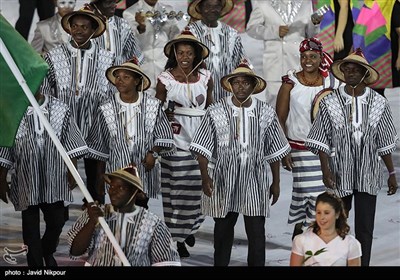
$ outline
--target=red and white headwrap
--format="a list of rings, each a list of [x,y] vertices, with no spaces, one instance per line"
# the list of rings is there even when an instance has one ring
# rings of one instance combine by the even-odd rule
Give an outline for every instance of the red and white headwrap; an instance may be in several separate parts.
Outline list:
[[[322,44],[320,40],[314,37],[310,38],[307,38],[303,40],[300,44],[300,48],[299,49],[300,53],[302,53],[306,51],[313,51],[318,52],[321,56],[321,62],[319,66],[319,68],[320,72],[323,77],[327,77],[329,74],[330,67],[333,62],[332,58],[327,52],[323,51],[323,49]]]

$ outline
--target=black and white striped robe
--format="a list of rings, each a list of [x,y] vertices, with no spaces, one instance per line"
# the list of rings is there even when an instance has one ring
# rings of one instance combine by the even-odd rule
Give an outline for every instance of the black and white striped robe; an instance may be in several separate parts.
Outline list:
[[[127,213],[116,212],[110,204],[103,206],[104,218],[110,228],[131,266],[181,266],[179,256],[172,242],[171,235],[165,223],[156,215],[141,207],[137,207],[133,212]],[[118,257],[109,239],[101,226],[97,226],[93,235],[88,250],[88,256],[87,263],[92,266],[122,266],[122,262]],[[89,221],[89,216],[86,209],[72,227],[68,233],[68,242],[70,246],[76,236]],[[70,255],[74,259],[78,257]]]
[[[69,42],[56,47],[49,51],[44,57],[49,66],[49,71],[42,85],[42,92],[53,92],[53,95],[60,99],[69,105],[85,140],[87,137],[98,105],[101,101],[106,99],[107,91],[110,86],[105,74],[106,70],[112,65],[113,55],[103,49],[99,48],[96,44],[92,43],[90,49],[84,50],[83,55],[81,50],[73,47]]]
[[[231,98],[225,98],[213,104],[208,108],[200,126],[197,131],[190,146],[192,152],[200,154],[209,160],[209,175],[214,184],[214,189],[211,197],[202,194],[202,213],[215,218],[224,218],[230,211],[248,216],[262,216],[269,217],[269,189],[268,168],[269,164],[280,160],[290,152],[290,146],[280,125],[274,109],[269,105],[252,97],[252,105],[247,108],[234,106]]]
[[[144,191],[149,198],[156,198],[160,190],[161,186],[160,177],[161,169],[159,161],[157,159],[154,168],[147,173],[141,161],[146,157],[147,152],[155,146],[163,147],[159,155],[164,156],[173,154],[175,145],[173,140],[172,129],[158,99],[156,99],[145,93],[139,93],[139,99],[138,106],[135,107],[136,113],[134,120],[136,128],[136,136],[132,138],[133,146],[132,151],[129,147],[126,134],[125,125],[131,123],[127,118],[126,107],[119,102],[119,92],[116,92],[112,98],[101,104],[98,108],[94,122],[87,141],[89,149],[89,156],[95,159],[107,162],[106,167],[106,172],[113,172],[118,169],[128,166],[131,163],[135,163],[138,169],[139,175],[143,184]]]
[[[214,82],[213,97],[215,102],[224,97],[230,96],[232,95],[221,87],[220,81],[222,77],[232,73],[238,66],[243,58],[245,58],[245,51],[242,43],[241,38],[236,30],[223,22],[219,21],[217,29],[219,30],[217,37],[210,35],[210,29],[216,29],[209,27],[201,21],[199,20],[188,25],[191,32],[204,44],[210,49],[209,56],[205,61],[208,70],[210,70],[212,74],[212,78]]]
[[[354,189],[376,196],[384,183],[382,173],[382,167],[381,156],[393,153],[396,148],[396,143],[399,139],[394,124],[388,101],[370,88],[366,88],[364,94],[355,98],[353,120],[349,121],[352,109],[352,97],[345,92],[343,85],[321,100],[319,110],[305,144],[313,153],[318,154],[320,150],[329,155],[329,165],[336,182],[336,194],[341,197],[351,195]]]
[[[73,202],[73,197],[72,192],[69,188],[67,179],[68,169],[55,145],[32,107],[28,107],[26,112],[22,119],[17,132],[15,142],[13,148],[8,148],[0,147],[0,166],[4,167],[12,170],[10,194],[10,199],[14,206],[16,211],[21,211],[26,210],[29,206],[36,205],[40,203],[54,203],[58,201],[64,201]],[[59,100],[53,97],[45,95],[45,102],[39,107],[50,123],[56,136],[57,136],[70,158],[77,158],[87,154],[87,147],[68,106]]]
[[[113,16],[107,20],[107,28],[105,32],[100,36],[94,39],[94,40],[100,47],[113,53],[115,58],[112,65],[120,65],[136,56],[138,60],[140,65],[144,62],[144,56],[141,49],[138,41],[131,27],[127,21],[123,18],[117,16]]]

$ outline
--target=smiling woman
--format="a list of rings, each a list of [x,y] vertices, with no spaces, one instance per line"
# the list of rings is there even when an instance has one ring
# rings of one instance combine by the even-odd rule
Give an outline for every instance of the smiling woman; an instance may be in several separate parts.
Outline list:
[[[182,33],[165,45],[164,52],[168,59],[164,70],[158,77],[158,83],[156,89],[156,98],[160,99],[166,109],[168,103],[170,108],[174,106],[174,110],[168,110],[167,115],[174,130],[174,142],[177,148],[177,153],[167,157],[162,157],[162,192],[164,211],[164,218],[173,238],[177,243],[179,253],[181,258],[190,256],[184,242],[189,245],[194,246],[193,235],[199,228],[204,219],[200,210],[201,192],[202,188],[201,183],[200,170],[197,162],[192,156],[189,150],[189,145],[206,109],[213,102],[212,95],[213,83],[210,71],[205,69],[204,60],[209,55],[209,49],[196,38],[189,30],[185,29]]]
[[[328,54],[324,52],[321,42],[315,38],[309,38],[302,41],[299,47],[301,71],[297,72],[290,71],[288,75],[282,77],[282,84],[278,94],[276,110],[280,123],[286,134],[292,149],[290,154],[282,160],[282,164],[285,169],[292,172],[293,178],[293,183],[292,202],[290,206],[288,224],[296,224],[294,228],[293,237],[303,231],[314,220],[315,210],[315,200],[318,195],[326,189],[322,181],[322,173],[318,157],[307,150],[303,144],[311,127],[311,112],[313,101],[323,89],[337,87],[340,83],[327,73],[332,60]],[[297,179],[302,177],[302,181]]]
[[[316,204],[316,220],[305,233],[296,236],[293,242],[290,264],[292,266],[361,266],[361,243],[355,239],[355,237],[349,234],[350,228],[347,222],[347,217],[342,200],[337,196],[330,192],[323,192],[317,197]]]

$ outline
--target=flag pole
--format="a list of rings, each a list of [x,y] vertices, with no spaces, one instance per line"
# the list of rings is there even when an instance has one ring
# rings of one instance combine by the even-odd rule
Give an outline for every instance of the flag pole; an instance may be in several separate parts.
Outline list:
[[[26,95],[38,116],[40,120],[46,129],[49,135],[63,159],[71,173],[78,185],[84,196],[89,203],[94,201],[93,199],[85,186],[83,181],[71,160],[65,150],[58,138],[55,134],[50,124],[47,119],[42,112],[38,104],[26,82],[8,50],[2,39],[0,37],[0,51],[4,59]],[[121,248],[115,238],[104,218],[105,217],[98,217],[99,223],[100,223],[111,242],[117,254],[121,260],[124,266],[130,266],[130,264]]]

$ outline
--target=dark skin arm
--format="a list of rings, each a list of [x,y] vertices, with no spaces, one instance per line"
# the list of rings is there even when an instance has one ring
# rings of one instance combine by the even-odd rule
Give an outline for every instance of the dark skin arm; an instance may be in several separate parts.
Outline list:
[[[9,195],[9,187],[6,179],[7,177],[8,169],[7,169],[4,167],[0,167],[0,199],[4,201],[6,203],[8,203],[7,195]]]
[[[147,152],[145,157],[142,161],[143,166],[144,165],[146,172],[147,172],[153,169],[156,161],[156,159],[151,152]],[[162,147],[156,146],[154,146],[151,150],[157,153],[158,153],[161,151]]]
[[[97,192],[100,196],[104,196],[105,194],[105,184],[103,176],[104,172],[105,174],[106,166],[106,162],[102,161],[98,160],[100,161],[97,161],[97,165],[96,178],[97,178],[96,183],[96,188]]]
[[[329,157],[327,154],[321,151],[319,151],[319,158],[321,163],[321,167],[323,175],[323,182],[326,187],[331,189],[335,189],[336,187],[336,185],[335,180],[331,171],[329,167],[328,161]]]
[[[213,191],[213,187],[214,188],[212,179],[209,177],[208,170],[208,159],[205,157],[197,153],[199,165],[201,174],[202,182],[203,193],[209,197],[211,197]]]
[[[206,104],[205,108],[206,108],[214,102],[212,93],[214,86],[213,80],[211,76],[207,84],[207,97]]]
[[[103,216],[103,212],[97,205],[92,202],[87,208],[88,213],[90,220],[81,230],[76,236],[73,241],[70,250],[70,254],[74,256],[79,256],[85,253],[90,244],[95,229],[98,222],[98,217]]]
[[[158,80],[156,87],[156,93],[155,97],[159,99],[161,101],[162,105],[165,103],[167,96],[167,91],[164,84],[159,81]],[[165,112],[169,121],[171,122],[175,120],[174,119],[175,113],[168,110],[165,111]]]
[[[279,122],[286,136],[287,136],[287,131],[286,122],[288,117],[290,105],[290,93],[294,85],[286,83],[283,83],[281,86],[277,97],[276,110]],[[282,164],[284,169],[285,169],[291,172],[294,165],[291,156],[290,152],[289,154],[282,159]]]
[[[73,190],[76,186],[76,182],[72,175],[70,171],[68,169],[68,184],[70,189]],[[77,159],[75,158],[71,158],[71,160],[75,168],[77,167]]]
[[[270,186],[270,193],[269,198],[271,199],[272,196],[272,201],[271,205],[273,205],[277,202],[280,195],[280,163],[279,161],[275,161],[277,162],[270,163],[270,166],[272,174],[272,183]]]
[[[398,186],[396,178],[396,174],[391,174],[393,175],[389,175],[387,183],[388,183],[388,190],[387,194],[389,195],[392,195],[396,193],[398,188]],[[388,154],[381,157],[384,162],[388,172],[391,172],[395,170],[394,168],[391,154]]]

